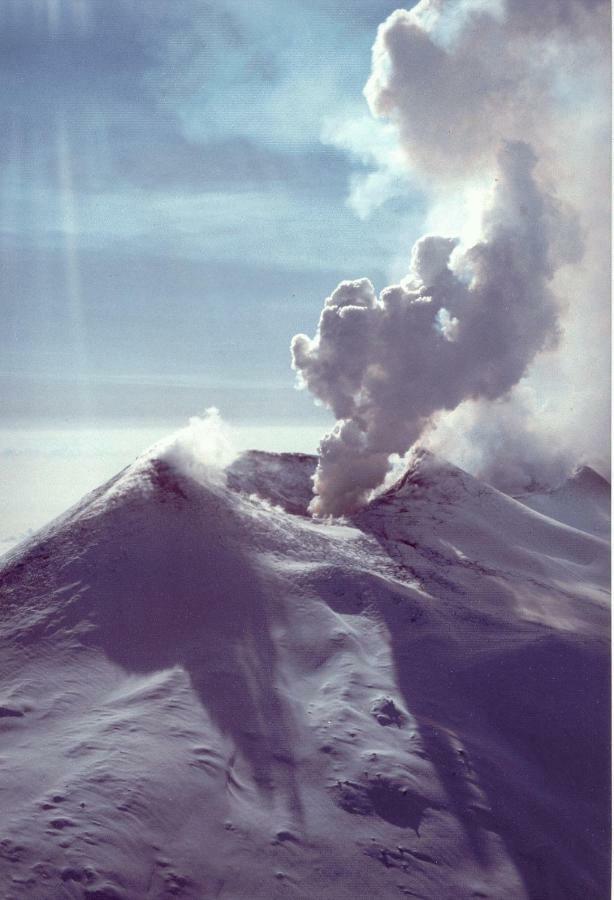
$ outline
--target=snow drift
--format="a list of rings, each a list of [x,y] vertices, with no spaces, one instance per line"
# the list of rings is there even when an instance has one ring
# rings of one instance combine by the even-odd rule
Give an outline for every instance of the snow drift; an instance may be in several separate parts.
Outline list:
[[[581,474],[558,494],[514,500],[429,454],[419,454],[401,480],[345,524],[316,523],[307,514],[315,457],[250,453],[231,464],[226,481],[193,476],[171,459],[145,456],[6,559],[2,569],[0,729],[3,794],[0,843],[0,892],[7,900],[73,898],[335,898],[416,896],[430,898],[602,898],[608,891],[608,549],[602,533],[609,485],[590,473]]]

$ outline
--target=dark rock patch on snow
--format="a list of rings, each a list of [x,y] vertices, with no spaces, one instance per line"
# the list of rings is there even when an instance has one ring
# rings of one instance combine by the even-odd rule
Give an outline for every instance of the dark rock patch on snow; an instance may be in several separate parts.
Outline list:
[[[0,706],[0,718],[20,718],[24,716],[24,712],[23,711],[13,707],[4,706]]]
[[[372,706],[371,710],[378,723],[383,726],[395,725],[399,728],[401,728],[406,718],[402,712],[397,707],[392,699],[388,698],[378,698]]]
[[[374,815],[400,828],[409,828],[415,831],[417,835],[426,809],[432,806],[432,802],[410,790],[407,786],[390,779],[379,776],[364,783],[346,780],[336,784],[332,790],[335,801],[340,807],[351,814],[365,816]]]

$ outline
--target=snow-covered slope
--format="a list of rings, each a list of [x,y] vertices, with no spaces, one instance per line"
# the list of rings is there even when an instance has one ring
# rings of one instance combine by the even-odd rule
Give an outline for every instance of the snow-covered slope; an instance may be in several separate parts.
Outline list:
[[[401,481],[348,523],[316,523],[304,515],[315,460],[309,457],[252,453],[232,464],[227,485],[195,482],[156,456],[147,456],[94,493],[6,560],[2,571],[0,749],[0,895],[4,898],[224,898],[228,900],[422,897],[431,900],[608,897],[608,548],[605,538],[544,515],[424,453]],[[574,500],[579,514],[584,501],[581,487]]]
[[[317,457],[307,454],[275,453],[260,451],[248,451],[236,459],[227,469],[227,484],[233,490],[256,495],[289,512],[298,515],[308,515],[308,507],[313,495],[312,477],[317,464]]]
[[[610,484],[600,475],[588,466],[583,466],[567,481],[557,489],[540,493],[535,492],[516,497],[519,501],[535,510],[564,523],[600,536],[608,537],[610,528]]]

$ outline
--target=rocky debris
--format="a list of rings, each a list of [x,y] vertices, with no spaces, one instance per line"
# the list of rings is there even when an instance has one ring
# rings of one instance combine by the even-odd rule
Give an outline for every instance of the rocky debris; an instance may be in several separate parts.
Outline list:
[[[373,704],[371,710],[372,713],[380,725],[385,726],[395,725],[400,729],[407,718],[403,714],[397,707],[392,699],[383,697],[377,699]]]

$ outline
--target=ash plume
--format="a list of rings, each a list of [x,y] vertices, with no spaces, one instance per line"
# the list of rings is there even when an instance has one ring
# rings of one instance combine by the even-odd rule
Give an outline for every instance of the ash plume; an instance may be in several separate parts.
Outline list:
[[[357,509],[384,480],[393,454],[404,454],[442,415],[469,400],[487,410],[492,401],[505,401],[541,352],[555,349],[561,337],[560,315],[567,299],[559,287],[562,274],[581,264],[588,205],[567,189],[566,166],[579,144],[572,142],[561,150],[556,141],[568,129],[557,66],[562,58],[578,62],[593,55],[592,74],[603,67],[604,4],[569,1],[534,5],[424,0],[410,11],[396,10],[380,28],[374,45],[372,73],[364,91],[372,113],[394,121],[409,165],[429,183],[452,193],[480,172],[490,175],[490,191],[482,193],[481,238],[468,247],[454,235],[427,234],[413,245],[407,278],[377,294],[368,278],[342,282],[325,301],[315,336],[295,335],[290,349],[300,383],[335,414],[337,423],[321,441],[311,509],[315,515],[340,515]]]

